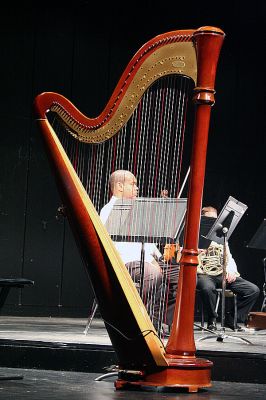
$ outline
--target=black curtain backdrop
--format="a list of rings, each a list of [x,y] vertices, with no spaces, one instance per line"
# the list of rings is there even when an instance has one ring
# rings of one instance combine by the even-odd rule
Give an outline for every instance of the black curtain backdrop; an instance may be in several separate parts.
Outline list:
[[[166,1],[159,5],[151,1],[107,5],[103,3],[92,6],[91,2],[76,0],[71,2],[47,1],[41,6],[27,0],[19,5],[6,6],[1,12],[0,39],[1,60],[0,65],[1,86],[0,183],[0,277],[25,277],[35,280],[35,286],[11,292],[2,313],[17,315],[87,316],[93,297],[92,289],[82,264],[67,221],[57,215],[57,209],[61,204],[53,178],[42,145],[33,113],[33,102],[36,95],[45,91],[53,91],[63,94],[83,112],[92,118],[101,112],[128,62],[141,45],[154,36],[167,31],[211,25],[219,27],[225,31],[226,35],[219,62],[216,83],[216,103],[213,108],[209,141],[203,205],[214,205],[220,210],[230,195],[248,205],[248,210],[230,239],[231,249],[239,268],[241,275],[255,283],[262,289],[264,274],[262,261],[266,251],[245,247],[265,217],[265,69],[265,2],[256,0],[247,5],[240,1],[217,2],[211,1],[193,2]],[[254,309],[261,310],[262,293]]]

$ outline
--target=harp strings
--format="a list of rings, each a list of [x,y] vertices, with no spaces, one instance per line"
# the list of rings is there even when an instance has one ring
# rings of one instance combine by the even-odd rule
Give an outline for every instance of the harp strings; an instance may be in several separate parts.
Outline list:
[[[149,161],[153,168],[148,176],[150,177],[151,181],[150,185],[141,183],[141,179],[145,180],[145,176],[140,172],[145,170],[143,162],[138,163],[139,167],[137,174],[140,183],[139,186],[143,188],[146,186],[150,189],[146,192],[146,197],[157,197],[159,189],[170,188],[177,198],[180,187],[180,177],[182,162],[182,154],[184,139],[184,116],[186,112],[186,89],[182,88],[178,91],[172,89],[172,85],[161,85],[154,99],[153,93],[149,93],[148,97],[143,99],[144,118],[142,118],[143,123],[142,132],[149,132],[149,121],[154,120],[151,132],[151,140],[146,142],[146,146],[140,146],[145,155],[150,149],[151,155]],[[172,261],[166,261],[162,267],[164,272],[162,284],[160,289],[159,304],[156,305],[156,292],[150,288],[149,295],[153,298],[147,299],[143,299],[149,306],[148,312],[152,319],[156,306],[159,307],[159,320],[166,323],[166,315],[170,286],[170,282],[177,281],[179,272],[177,266],[172,265]],[[156,223],[156,219],[161,220],[161,216],[155,213],[150,223]],[[148,113],[145,109],[155,112],[147,118]],[[147,242],[152,241],[153,238],[147,237]],[[183,80],[181,84],[186,85],[187,80]],[[150,142],[152,147],[148,148]],[[140,135],[143,138],[145,134]],[[141,157],[141,161],[145,158]],[[172,161],[169,164],[168,160]]]
[[[114,170],[121,169],[129,170],[137,177],[140,197],[149,198],[160,198],[162,189],[167,189],[169,197],[178,198],[182,168],[185,133],[185,127],[188,93],[191,88],[189,79],[185,77],[180,78],[174,74],[160,79],[147,90],[130,118],[117,135],[105,142],[91,145],[77,141],[73,136],[68,133],[64,127],[57,122],[56,131],[67,154],[89,196],[98,212],[109,200],[111,195],[109,187],[109,177]],[[147,297],[143,299],[144,304],[149,304],[148,312],[152,319],[155,307],[159,307],[159,314],[163,320],[166,310],[166,305],[171,279],[179,273],[170,261],[165,261],[162,266],[164,273],[159,297],[162,301],[156,301],[156,293],[154,288],[149,288]],[[156,241],[149,233],[152,229],[152,225],[163,219],[159,212],[167,212],[167,208],[157,208],[150,211],[151,218],[148,223],[146,241],[150,243]],[[138,225],[143,221],[135,221],[131,231],[138,231]],[[163,237],[165,227],[161,227]],[[160,201],[164,201],[163,197]]]
[[[175,76],[169,76],[156,82],[144,94],[138,106],[130,119],[120,132],[111,139],[103,143],[90,145],[77,141],[61,126],[60,139],[79,177],[98,211],[109,200],[110,194],[108,186],[108,180],[111,173],[116,169],[128,169],[137,177],[140,195],[144,197],[159,197],[162,189],[167,189],[170,197],[178,197],[182,167],[182,156],[184,139],[186,104],[187,106],[187,94],[189,79],[185,78],[177,80]]]

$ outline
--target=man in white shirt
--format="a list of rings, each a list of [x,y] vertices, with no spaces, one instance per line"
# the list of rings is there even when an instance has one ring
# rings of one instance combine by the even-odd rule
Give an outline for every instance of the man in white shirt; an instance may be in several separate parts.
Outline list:
[[[143,297],[145,300],[145,305],[149,314],[152,319],[155,327],[158,321],[156,316],[154,316],[155,299],[162,281],[162,271],[157,261],[162,255],[154,243],[144,243],[144,265],[143,288]],[[124,170],[116,170],[110,175],[109,183],[112,194],[110,201],[104,206],[100,212],[100,217],[104,225],[106,223],[115,203],[119,199],[135,199],[138,195],[137,181],[134,175],[130,171]],[[115,245],[131,276],[138,289],[140,287],[141,277],[141,257],[142,243],[138,242],[114,242]]]
[[[251,310],[257,299],[260,292],[258,287],[254,284],[240,277],[235,261],[232,256],[228,245],[227,243],[226,260],[226,288],[237,294],[237,318],[238,322],[246,322],[249,311]],[[215,288],[222,288],[222,268],[215,271],[208,270],[208,262],[207,264],[207,268],[204,268],[204,255],[209,249],[203,250],[200,258],[202,262],[197,271],[197,288],[200,292],[206,314],[207,314],[207,328],[213,331],[217,329],[216,324],[217,313],[215,312],[216,300],[216,293]],[[217,210],[211,206],[202,208],[201,227],[205,218],[212,219],[211,226],[217,218]],[[225,315],[225,326],[233,330],[234,330],[234,320],[233,316],[230,312]],[[211,242],[209,248],[213,248],[216,253],[223,252],[223,246],[215,242]],[[236,330],[241,331],[245,329],[238,325]]]

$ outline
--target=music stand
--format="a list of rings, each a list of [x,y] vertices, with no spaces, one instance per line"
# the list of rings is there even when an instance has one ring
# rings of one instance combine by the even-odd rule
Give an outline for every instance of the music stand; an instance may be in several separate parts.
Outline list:
[[[208,329],[202,328],[212,333],[211,335],[197,339],[200,341],[205,340],[211,338],[216,338],[216,340],[222,342],[226,338],[231,338],[237,340],[243,341],[249,344],[253,344],[246,339],[234,336],[226,335],[225,332],[225,300],[226,278],[226,257],[224,256],[226,253],[227,242],[232,233],[247,209],[247,206],[231,196],[230,195],[218,217],[209,231],[205,238],[207,239],[223,245],[223,267],[222,274],[221,317],[221,325],[220,332],[213,332]]]
[[[155,243],[160,244],[172,242],[173,244],[175,238],[179,235],[182,228],[187,206],[187,198],[143,198],[139,197],[134,199],[117,199],[109,216],[105,225],[109,234],[114,241],[137,242],[141,242],[141,255],[140,266],[141,270],[140,293],[142,294],[144,273],[143,275],[145,255],[145,243]]]
[[[266,250],[266,219],[264,218],[256,232],[246,247],[248,248],[252,248],[262,250]],[[265,309],[266,312],[266,258],[263,258],[262,263],[263,261],[264,271],[264,277],[263,292],[264,298],[261,309],[262,313]]]
[[[156,243],[174,239],[178,235],[183,223],[187,206],[187,198],[144,198],[138,197],[134,199],[117,199],[109,216],[105,225],[110,236],[116,241],[138,241],[143,240]]]

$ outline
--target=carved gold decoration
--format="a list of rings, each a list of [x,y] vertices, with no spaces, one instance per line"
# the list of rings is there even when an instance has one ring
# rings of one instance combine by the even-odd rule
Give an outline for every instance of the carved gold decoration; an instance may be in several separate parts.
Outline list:
[[[54,104],[51,110],[57,113],[64,122],[69,132],[79,140],[84,142],[93,143],[99,143],[109,139],[113,136],[126,124],[144,93],[157,79],[170,74],[181,74],[190,77],[196,82],[196,58],[195,51],[192,41],[188,42],[180,42],[168,44],[162,47],[157,48],[143,63],[135,75],[128,87],[127,93],[122,99],[118,107],[115,111],[112,118],[106,123],[95,129],[91,129],[85,126],[78,125],[76,121],[58,104]]]

